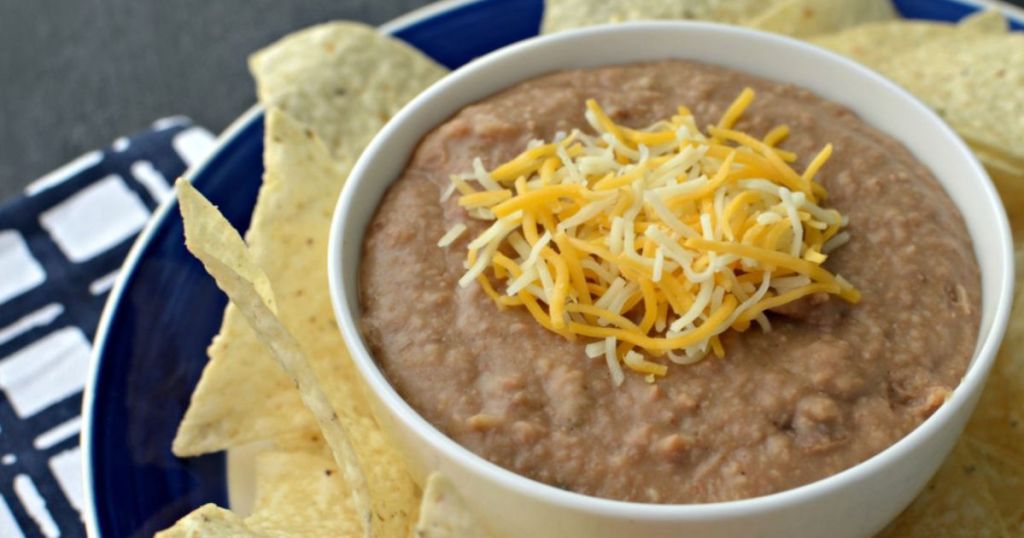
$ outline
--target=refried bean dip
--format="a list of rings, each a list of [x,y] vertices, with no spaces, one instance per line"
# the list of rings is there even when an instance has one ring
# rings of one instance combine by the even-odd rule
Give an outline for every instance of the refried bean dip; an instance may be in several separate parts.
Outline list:
[[[468,107],[424,137],[402,176],[388,190],[366,235],[361,268],[362,327],[373,354],[394,387],[420,414],[450,437],[486,459],[525,476],[580,493],[621,500],[667,503],[726,501],[769,494],[829,476],[869,458],[900,439],[936,410],[958,383],[973,353],[980,315],[979,272],[963,220],[931,174],[899,143],[869,127],[846,108],[823,100],[804,90],[697,62],[669,61],[555,73],[525,82]],[[689,106],[701,126],[715,122],[745,86],[759,95],[735,127],[759,138],[781,123],[792,129],[780,147],[799,156],[793,167],[800,171],[827,141],[835,152],[817,176],[829,192],[828,205],[848,217],[849,242],[829,256],[824,267],[854,283],[862,295],[858,304],[816,295],[770,314],[772,331],[724,332],[725,358],[710,357],[690,366],[673,365],[654,384],[635,374],[616,387],[601,360],[587,358],[582,340],[570,341],[541,327],[523,308],[499,309],[477,284],[461,287],[468,234],[444,251],[436,243],[457,222],[472,224],[454,198],[440,202],[451,175],[468,171],[477,156],[489,170],[517,155],[534,139],[552,140],[557,132],[589,129],[583,115],[586,99],[596,99],[617,124],[640,128],[672,115],[679,105]]]

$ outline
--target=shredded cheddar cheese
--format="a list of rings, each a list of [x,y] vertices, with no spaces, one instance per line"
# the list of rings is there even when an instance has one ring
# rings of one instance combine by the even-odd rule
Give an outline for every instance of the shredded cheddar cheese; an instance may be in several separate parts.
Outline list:
[[[499,307],[523,307],[544,327],[567,338],[595,339],[585,347],[588,357],[604,358],[615,385],[624,382],[623,366],[651,380],[668,372],[667,362],[690,365],[712,354],[721,358],[727,353],[719,336],[727,330],[746,331],[753,322],[770,331],[765,312],[812,294],[827,292],[855,304],[860,294],[848,281],[822,267],[830,253],[850,239],[840,212],[820,205],[828,194],[815,177],[832,153],[827,144],[800,174],[789,165],[798,157],[775,146],[789,135],[789,127],[781,124],[759,139],[734,127],[756,95],[747,87],[714,125],[702,133],[688,109],[680,106],[677,114],[640,131],[616,124],[595,100],[587,100],[585,115],[595,135],[577,130],[549,141],[532,141],[523,153],[489,171],[476,158],[472,172],[454,177],[445,197],[458,193],[458,203],[473,218],[491,223],[468,243],[462,287],[477,282]],[[458,223],[439,240],[438,246],[449,247],[468,229]]]

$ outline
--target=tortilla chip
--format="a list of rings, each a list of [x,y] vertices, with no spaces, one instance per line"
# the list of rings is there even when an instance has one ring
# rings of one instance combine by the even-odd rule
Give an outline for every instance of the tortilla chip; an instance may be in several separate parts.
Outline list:
[[[289,35],[252,55],[249,60],[250,69],[255,79],[259,101],[267,108],[276,107],[313,129],[326,144],[334,158],[344,164],[352,165],[361,151],[389,118],[426,87],[443,76],[447,71],[417,50],[366,25],[350,22],[332,22],[311,27]]]
[[[961,29],[978,35],[995,34],[1005,33],[1009,31],[1008,23],[1004,15],[1000,11],[993,9],[987,10],[980,10],[960,20],[957,26]]]
[[[810,42],[848,57],[875,70],[894,55],[915,48],[929,41],[947,38],[956,33],[956,26],[942,23],[897,21],[885,21],[861,25],[841,32],[815,37]]]
[[[879,534],[879,538],[906,538],[961,537],[982,538],[1007,536],[999,511],[976,461],[964,440],[960,440],[936,475],[926,486],[924,490],[904,512],[884,530]]]
[[[357,515],[368,537],[378,534],[372,531],[391,522],[390,506],[381,506],[374,499],[342,416],[343,412],[332,407],[300,343],[289,330],[284,320],[293,319],[278,309],[272,296],[260,293],[259,284],[267,281],[241,237],[215,207],[186,181],[179,178],[175,186],[185,227],[186,246],[201,262],[253,329],[298,389],[302,402],[314,417],[350,488],[350,495]],[[400,536],[395,532],[388,532],[387,536]]]
[[[330,219],[338,193],[352,163],[387,118],[418,91],[440,76],[439,68],[417,52],[360,24],[334,23],[311,28],[282,40],[251,58],[264,99],[288,105],[293,112],[314,122],[313,129],[338,134],[330,129],[344,129],[349,141],[335,150],[335,164],[323,146],[294,121],[270,107],[267,112],[264,162],[266,174],[246,238],[254,256],[281,294],[285,309],[305,312],[313,321],[297,336],[305,342],[322,342],[322,348],[337,347],[324,361],[348,361],[344,357],[326,290],[326,246]],[[178,456],[200,455],[295,431],[315,431],[315,424],[302,409],[297,394],[233,306],[228,306],[222,326],[208,351],[211,360],[196,389],[172,447]],[[328,80],[343,82],[359,81],[341,97],[326,85]],[[301,107],[308,101],[319,103],[307,110]],[[358,43],[362,45],[359,51],[349,50]],[[246,391],[234,390],[243,383]]]
[[[361,381],[333,319],[326,291],[326,261],[311,264],[296,249],[296,254],[276,261],[276,268],[281,264],[290,265],[295,278],[282,281],[269,277],[279,298],[275,306],[304,351],[310,364],[342,426],[349,432],[356,454],[369,483],[376,521],[380,520],[382,536],[405,536],[412,526],[418,502],[417,489],[396,449],[375,423],[362,393]],[[282,149],[268,149],[268,163],[283,159],[292,159],[312,167],[307,172],[317,172],[316,162],[329,162],[325,151],[316,139],[283,115],[271,114],[269,130],[278,135],[282,145],[311,136],[304,144],[276,156]],[[216,386],[230,393],[236,393],[252,378],[262,376],[287,377],[273,361],[249,364],[251,370],[240,370],[228,361],[224,367],[211,366]],[[307,219],[317,220],[316,213],[325,210],[314,201],[282,194],[279,198],[299,202],[289,224],[277,232],[287,236],[286,228],[306,231]],[[309,404],[308,395],[300,399],[296,398],[286,407],[252,410],[270,413],[263,419],[291,424],[296,416],[308,413],[302,403]],[[311,182],[315,196],[318,179],[314,173],[305,176],[306,183],[280,183],[281,188],[294,188]],[[325,434],[323,420],[317,420],[332,450],[338,456],[338,441]],[[298,242],[315,252],[323,252],[303,239]],[[246,253],[256,262],[255,245]],[[303,297],[304,304],[292,304],[295,297]],[[282,342],[261,339],[269,345]],[[326,229],[320,241],[326,242]],[[327,312],[319,317],[312,312]],[[301,395],[291,388],[292,396]]]
[[[297,451],[288,452],[274,451],[261,454],[256,461],[257,486],[254,513],[244,521],[252,528],[276,536],[304,536],[330,538],[357,536],[362,532],[349,490],[330,454],[324,449],[319,452]]]
[[[979,464],[980,472],[985,479],[998,507],[1004,523],[1010,536],[1024,536],[1024,455],[1021,451],[1011,452],[969,437],[968,445]]]
[[[259,455],[254,466],[258,486],[255,510],[251,516],[243,518],[230,511],[208,504],[181,519],[175,526],[156,535],[163,538],[237,536],[288,538],[320,537],[326,538],[359,536],[362,532],[348,488],[326,448],[318,452],[301,451],[289,452],[266,452]]]
[[[362,532],[349,489],[320,434],[300,440],[296,437],[292,441],[297,448],[286,450],[275,450],[269,443],[253,457],[250,466],[256,496],[249,516],[240,518],[238,510],[227,511],[207,504],[181,519],[176,525],[158,536],[262,536],[277,538],[321,537],[326,538],[359,536]],[[234,508],[237,500],[232,498]]]
[[[465,505],[460,495],[448,479],[439,473],[433,473],[428,477],[420,510],[420,517],[415,530],[415,538],[491,538],[492,534],[483,527]]]
[[[945,24],[925,22],[887,21],[862,25],[841,32],[816,37],[810,40],[813,43],[848,57],[874,69],[891,58],[892,54],[915,48],[926,42],[947,37],[955,32],[955,26]]]
[[[745,25],[758,29],[798,37],[807,37],[834,32],[862,24],[871,22],[895,19],[896,14],[889,0],[788,0],[777,4],[765,12],[746,21]]]
[[[550,33],[575,28],[593,25],[634,20],[677,19],[701,20],[737,24],[775,4],[784,0],[634,0],[630,1],[606,0],[546,0],[541,33]]]
[[[298,336],[305,342],[319,342],[321,349],[333,347],[331,355],[312,357],[315,361],[348,363],[326,292],[326,246],[330,219],[338,193],[350,167],[368,141],[391,115],[416,93],[444,74],[444,70],[411,48],[368,27],[352,23],[333,23],[312,28],[283,39],[253,56],[251,63],[265,105],[277,104],[312,123],[312,129],[336,138],[333,157],[298,124],[270,108],[266,121],[264,182],[246,237],[253,254],[283,295],[284,309],[305,312],[310,322]],[[315,425],[292,387],[234,307],[229,305],[220,331],[208,351],[211,360],[196,389],[173,445],[173,452],[184,457],[212,452],[294,431],[315,431]],[[350,367],[343,375],[355,375]],[[246,391],[234,390],[244,384]]]
[[[882,73],[900,84],[933,108],[975,149],[1024,168],[1024,90],[1024,35],[1011,34],[932,41],[905,53],[896,55],[878,68]]]
[[[936,40],[986,35],[1007,32],[1006,19],[998,11],[980,11],[965,18],[956,25],[947,23],[904,20],[892,20],[863,24],[836,33],[817,36],[808,41],[851,58],[876,70],[894,56]]]
[[[286,316],[318,316],[322,318],[316,326],[304,326],[296,336],[305,343],[323,341],[339,350],[318,360],[326,362],[348,362],[333,316],[326,290],[326,247],[330,215],[348,169],[335,164],[315,138],[311,139],[307,130],[279,111],[270,109],[266,118],[265,157],[266,173],[247,236],[253,258],[271,280],[279,296],[278,306]],[[303,411],[298,393],[234,306],[228,305],[221,331],[209,348],[210,361],[203,373],[173,444],[173,452],[180,456],[198,455],[273,437],[289,431],[309,431],[317,429],[310,415]]]
[[[228,510],[218,507],[213,504],[205,504],[181,519],[173,526],[156,534],[154,538],[264,538],[264,536],[248,528],[241,517]]]
[[[975,154],[985,167],[997,189],[1007,212],[1015,238],[1024,238],[1024,165],[1019,166],[1014,163],[1006,161],[1000,157],[975,149]],[[1018,276],[1024,267],[1018,266]]]
[[[1014,304],[1000,350],[974,414],[967,426],[967,430],[973,437],[991,445],[1019,454],[1024,444],[1024,284],[1024,246],[1018,242],[1016,256],[1016,272],[1017,278]]]

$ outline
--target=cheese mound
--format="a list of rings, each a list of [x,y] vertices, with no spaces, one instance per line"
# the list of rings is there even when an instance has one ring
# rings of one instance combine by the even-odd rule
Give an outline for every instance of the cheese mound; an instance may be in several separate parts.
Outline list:
[[[727,330],[746,331],[754,322],[767,332],[771,326],[764,312],[817,293],[833,294],[855,304],[860,294],[849,282],[821,267],[830,252],[849,240],[844,216],[819,204],[828,194],[815,176],[833,151],[827,144],[800,174],[790,166],[797,156],[775,146],[789,134],[788,126],[778,126],[761,139],[732,128],[755,96],[749,87],[738,96],[716,125],[701,132],[688,108],[645,129],[636,130],[614,123],[595,100],[587,100],[585,116],[596,135],[580,132],[558,133],[552,142],[533,140],[521,154],[489,171],[477,158],[470,173],[452,176],[445,200],[457,191],[459,203],[471,217],[491,224],[467,244],[466,271],[458,283],[465,288],[475,282],[501,307],[524,307],[544,328],[568,338],[588,337],[587,355],[604,358],[616,385],[624,381],[623,367],[646,375],[649,382],[667,373],[666,361],[690,365],[712,353],[724,357],[720,335]],[[439,240],[438,245],[449,248],[468,227],[458,223]]]

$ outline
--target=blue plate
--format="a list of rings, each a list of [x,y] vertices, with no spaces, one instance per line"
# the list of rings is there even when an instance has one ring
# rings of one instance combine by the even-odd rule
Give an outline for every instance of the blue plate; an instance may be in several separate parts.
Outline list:
[[[223,454],[178,460],[170,451],[171,442],[206,360],[206,348],[220,324],[226,299],[184,247],[183,232],[174,199],[160,208],[135,245],[112,292],[97,333],[91,374],[84,398],[85,423],[83,433],[86,499],[84,516],[91,535],[107,537],[150,536],[203,503],[227,504],[226,467]],[[537,34],[543,7],[542,0],[455,0],[432,5],[381,27],[452,69],[482,54]],[[239,119],[222,135],[217,149],[204,164],[189,173],[194,185],[221,209],[233,225],[244,230],[248,225],[263,171],[262,160],[263,114],[255,107]],[[976,10],[982,2],[943,0],[898,0],[894,3],[905,17],[954,21]],[[1024,18],[1018,10],[1014,29],[1024,29]]]

